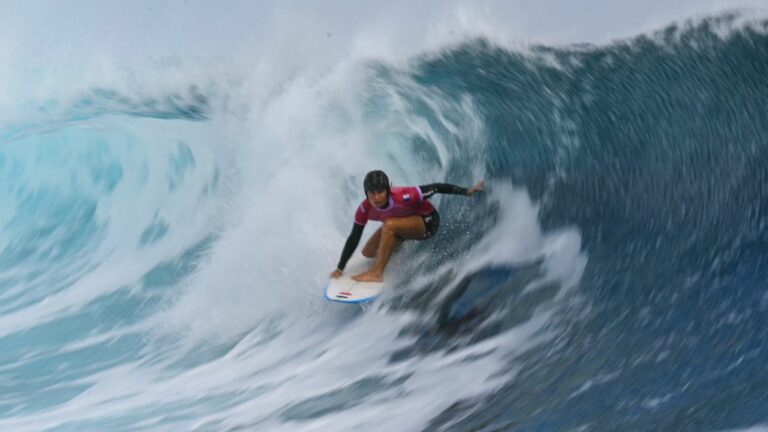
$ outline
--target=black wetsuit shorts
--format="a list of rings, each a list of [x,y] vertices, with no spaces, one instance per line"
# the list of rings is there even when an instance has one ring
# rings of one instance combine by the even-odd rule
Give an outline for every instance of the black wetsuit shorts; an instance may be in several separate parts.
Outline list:
[[[426,230],[425,234],[424,239],[428,239],[437,233],[439,227],[440,221],[439,213],[436,210],[426,215],[422,216],[422,218],[425,224]]]

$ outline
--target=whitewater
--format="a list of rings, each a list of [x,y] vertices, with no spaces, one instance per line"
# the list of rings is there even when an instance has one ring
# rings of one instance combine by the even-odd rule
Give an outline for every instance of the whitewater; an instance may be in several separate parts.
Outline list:
[[[0,10],[0,431],[296,431],[763,430],[768,428],[768,187],[768,15],[762,2],[595,2],[588,8],[552,0],[534,6],[508,2],[345,3],[257,2],[6,2]],[[362,178],[372,169],[384,169],[396,186],[446,182],[467,186],[485,178],[488,188],[473,199],[438,195],[432,200],[441,213],[440,233],[425,242],[407,242],[391,259],[387,291],[369,308],[326,302],[322,289],[338,259],[362,195]]]

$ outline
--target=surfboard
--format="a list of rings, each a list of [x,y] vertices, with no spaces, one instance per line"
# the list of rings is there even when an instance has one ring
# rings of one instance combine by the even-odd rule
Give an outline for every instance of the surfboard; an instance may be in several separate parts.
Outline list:
[[[354,281],[351,277],[367,270],[374,264],[374,260],[365,258],[360,255],[356,255],[351,258],[346,267],[343,275],[339,279],[330,278],[325,288],[325,298],[330,301],[357,304],[369,303],[375,300],[378,295],[385,289],[385,283],[363,282]]]

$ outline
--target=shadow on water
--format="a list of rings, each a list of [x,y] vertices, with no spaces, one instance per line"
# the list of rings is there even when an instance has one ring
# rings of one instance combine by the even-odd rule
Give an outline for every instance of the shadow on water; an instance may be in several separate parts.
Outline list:
[[[427,312],[425,319],[404,328],[400,335],[416,335],[416,341],[410,346],[395,352],[389,360],[395,362],[439,350],[450,352],[492,337],[530,320],[537,309],[557,296],[561,286],[555,283],[540,283],[543,273],[540,261],[529,265],[517,267],[488,267],[475,272],[454,283],[455,273],[450,271],[420,289],[414,294],[397,298],[391,305],[395,308],[411,307]],[[444,287],[453,285],[445,296],[440,295]]]

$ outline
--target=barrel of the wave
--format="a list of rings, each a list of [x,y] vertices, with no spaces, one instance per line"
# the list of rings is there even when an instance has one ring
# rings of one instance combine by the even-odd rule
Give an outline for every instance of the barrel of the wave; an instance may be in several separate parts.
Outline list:
[[[484,180],[468,188],[445,183],[436,183],[412,187],[392,187],[386,174],[378,169],[367,174],[363,183],[366,196],[355,211],[353,228],[346,241],[336,270],[332,272],[330,280],[325,289],[325,299],[347,303],[370,303],[384,290],[385,270],[391,256],[398,245],[407,240],[427,241],[438,233],[440,217],[435,207],[428,199],[436,193],[471,196],[484,188]],[[372,265],[361,258],[350,260],[361,239],[363,230],[369,220],[382,222],[382,226],[371,236],[363,249],[362,256],[374,261]],[[348,263],[351,265],[347,274],[357,274],[351,277],[344,276],[344,270]]]

